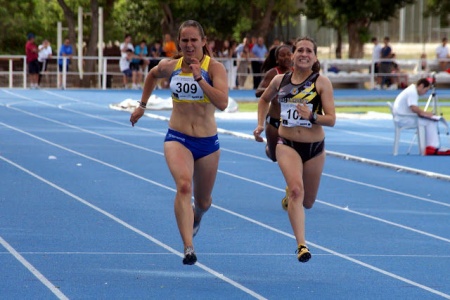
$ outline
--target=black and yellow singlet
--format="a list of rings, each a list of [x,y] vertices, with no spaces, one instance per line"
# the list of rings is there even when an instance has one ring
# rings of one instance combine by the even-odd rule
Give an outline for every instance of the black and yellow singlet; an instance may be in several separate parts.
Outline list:
[[[310,127],[312,126],[311,122],[300,117],[296,109],[296,105],[299,103],[306,103],[310,109],[318,114],[322,114],[322,107],[321,98],[316,89],[316,81],[319,76],[319,73],[312,73],[306,80],[299,84],[291,84],[292,71],[285,74],[281,82],[278,92],[278,100],[280,104],[281,111],[280,115],[281,121],[281,125],[287,127],[293,127],[297,126]]]

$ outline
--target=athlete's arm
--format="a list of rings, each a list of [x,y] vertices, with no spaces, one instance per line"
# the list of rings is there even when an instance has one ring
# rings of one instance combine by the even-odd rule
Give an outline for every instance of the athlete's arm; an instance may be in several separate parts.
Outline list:
[[[226,70],[223,64],[211,58],[208,70],[211,80],[213,84],[212,87],[207,81],[203,80],[198,81],[198,82],[204,93],[209,99],[212,104],[220,110],[222,111],[226,109],[228,105],[228,78]],[[195,79],[198,76],[193,73]]]
[[[321,97],[321,99],[323,110],[324,115],[318,115],[317,118],[316,123],[320,125],[333,127],[335,125],[336,117],[334,101],[333,90],[332,84],[328,78],[324,76],[318,76],[316,83],[317,91]]]

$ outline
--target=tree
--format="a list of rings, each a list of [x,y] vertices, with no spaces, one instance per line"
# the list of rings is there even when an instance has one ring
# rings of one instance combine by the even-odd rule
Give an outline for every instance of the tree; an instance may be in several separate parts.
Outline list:
[[[450,1],[448,0],[427,0],[426,3],[426,12],[425,10],[424,15],[425,17],[432,16],[436,16],[436,15],[440,17],[441,24],[439,24],[443,27],[448,27],[450,22],[449,16],[450,14]]]
[[[85,56],[97,56],[98,49],[99,17],[99,8],[100,4],[106,5],[106,15],[105,19],[108,19],[113,6],[116,0],[90,0],[90,11],[91,21],[88,30],[89,34],[86,43],[86,51]],[[69,7],[65,0],[57,0],[60,6],[63,11],[68,28],[68,35],[73,47],[77,38],[75,25],[78,23],[76,21],[78,17],[78,7],[82,5],[81,1],[72,1],[71,3],[73,8]],[[89,59],[84,62],[84,72],[93,72],[95,67],[95,60]],[[89,87],[94,76],[84,76],[80,81],[80,86]],[[82,28],[83,32],[84,34],[84,28]]]
[[[318,19],[323,26],[332,28],[339,32],[346,29],[348,35],[349,51],[349,58],[362,58],[364,55],[363,47],[365,43],[369,41],[370,37],[369,27],[374,22],[388,21],[392,18],[396,17],[399,9],[407,5],[415,2],[415,0],[398,0],[396,1],[388,0],[306,0],[306,9],[304,12],[307,17],[313,19]]]
[[[182,1],[170,0],[128,1],[120,0],[116,8],[115,13],[118,26],[127,32],[136,35],[143,34],[148,36],[149,40],[161,39],[164,34],[168,33],[176,37],[179,25],[185,20],[194,19],[201,23],[209,39],[215,39],[219,40],[230,39],[240,40],[245,35],[259,35],[266,38],[272,31],[277,22],[284,24],[289,21],[294,24],[299,12],[298,0],[251,0],[247,1],[235,0],[207,0],[203,1],[193,0],[186,0]]]
[[[42,32],[42,26],[39,21],[39,17],[34,13],[38,6],[36,1],[20,1],[0,0],[0,30],[4,33],[0,37],[0,53],[8,54],[12,53],[19,54],[25,54],[25,45],[28,33],[32,32],[37,35],[38,33]]]

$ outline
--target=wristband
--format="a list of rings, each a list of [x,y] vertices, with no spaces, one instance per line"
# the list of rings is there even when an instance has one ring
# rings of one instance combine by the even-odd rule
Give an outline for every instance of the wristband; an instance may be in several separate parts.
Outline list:
[[[139,107],[145,110],[146,108],[147,103],[139,102]]]
[[[311,115],[309,119],[309,121],[313,124],[315,124],[317,120],[317,113],[315,112],[313,113],[311,113]]]
[[[195,81],[198,82],[202,80],[204,78],[201,76],[197,77],[199,78],[194,78]]]

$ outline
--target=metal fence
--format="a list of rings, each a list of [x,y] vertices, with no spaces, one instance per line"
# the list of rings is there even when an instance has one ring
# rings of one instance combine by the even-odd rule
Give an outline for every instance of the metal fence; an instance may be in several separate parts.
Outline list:
[[[398,64],[399,70],[386,73],[374,73],[374,61],[365,59],[326,59],[321,61],[321,73],[328,77],[336,88],[342,87],[355,88],[366,88],[371,89],[375,87],[377,77],[386,77],[392,82],[406,81],[408,84],[414,82],[421,77],[428,76],[432,71],[436,72],[438,81],[444,84],[450,84],[450,76],[448,72],[438,70],[438,64],[436,60],[405,59],[385,60],[384,61]],[[67,71],[64,67],[59,71],[57,57],[49,60],[47,71],[41,73],[40,88],[82,88],[115,89],[131,88],[131,86],[125,87],[123,83],[123,74],[120,70],[119,65],[120,57],[102,57],[99,61],[99,57],[83,57],[83,62],[94,59],[94,69],[91,73],[78,69],[78,57],[73,57]],[[28,88],[29,84],[27,71],[26,56],[0,56],[0,87],[9,88]],[[239,68],[242,61],[234,59],[215,58],[224,64],[228,74],[229,89],[254,89],[253,81],[257,76],[261,77],[265,74],[252,72],[251,65],[252,58],[247,61],[247,67]],[[148,67],[141,70],[144,79],[148,71]],[[422,61],[427,65],[427,70],[421,70]],[[237,84],[240,78],[241,84]]]

